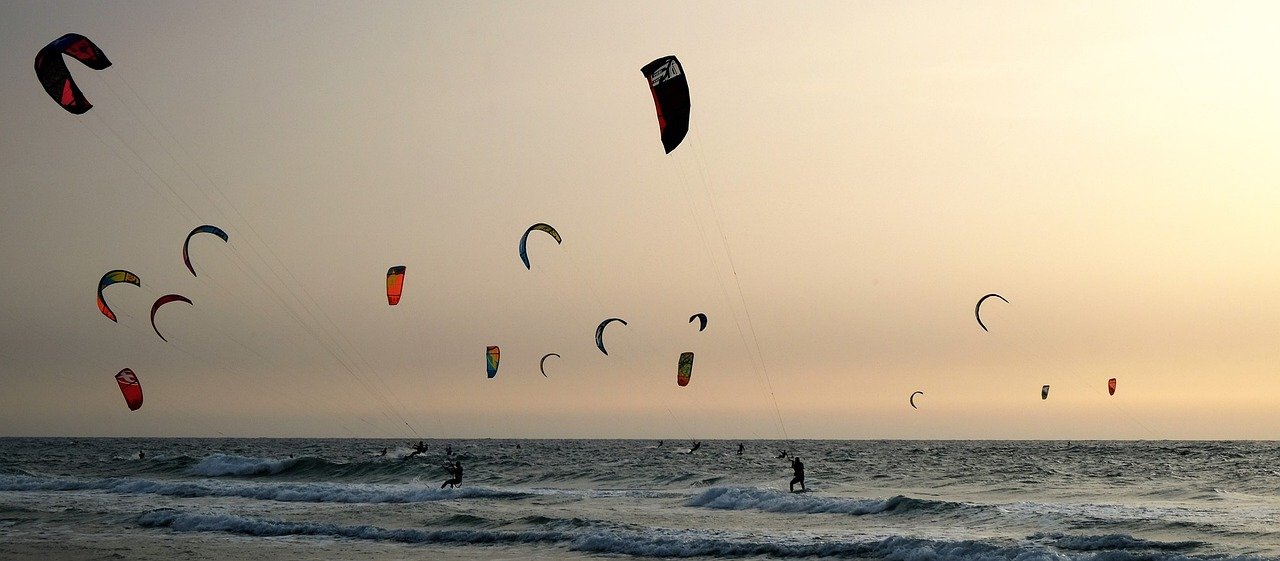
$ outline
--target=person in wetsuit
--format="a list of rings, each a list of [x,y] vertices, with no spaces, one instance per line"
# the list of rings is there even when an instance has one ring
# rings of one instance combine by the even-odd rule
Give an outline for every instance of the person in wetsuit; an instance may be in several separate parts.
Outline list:
[[[404,458],[406,459],[411,458],[419,454],[423,453],[427,451],[428,447],[423,441],[419,441],[413,448],[413,451]]]
[[[794,486],[797,482],[801,485],[802,491],[807,491],[805,484],[804,466],[799,457],[794,457],[791,466],[794,472],[794,476],[790,483],[790,491],[795,493]]]
[[[461,465],[460,461],[455,461],[451,464],[447,464],[447,468],[452,477],[452,478],[443,482],[440,488],[442,489],[446,487],[446,486],[453,487],[460,485],[463,475],[463,468]]]
[[[740,443],[739,444],[737,451],[737,455],[743,455],[744,451],[744,444]]]
[[[689,453],[691,453],[699,449],[701,445],[701,443],[697,441],[693,442],[691,447],[689,451]]]

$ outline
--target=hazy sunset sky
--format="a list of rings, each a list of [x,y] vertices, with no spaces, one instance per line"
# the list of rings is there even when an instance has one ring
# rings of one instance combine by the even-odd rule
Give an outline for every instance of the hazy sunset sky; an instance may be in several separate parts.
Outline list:
[[[1009,2],[463,2],[449,3],[7,2],[0,5],[0,313],[0,435],[741,438],[1278,438],[1280,427],[1280,5],[1272,2]],[[99,72],[67,59],[73,76],[95,108],[79,118],[53,104],[31,70],[37,50],[68,31],[91,37],[115,64]],[[684,64],[692,97],[691,134],[671,155],[664,155],[643,64],[672,53]],[[102,317],[93,302],[98,278],[116,267],[138,273],[144,286],[115,285],[106,292],[119,324]],[[126,366],[137,372],[147,398],[142,410],[128,411],[112,376]],[[200,223],[221,226],[230,243],[206,235],[191,242],[196,278],[181,264],[182,239]],[[531,271],[517,257],[519,236],[536,221],[554,225],[564,242],[530,236]],[[384,275],[390,265],[408,266],[403,301],[387,306]],[[157,314],[167,344],[150,328],[150,303],[169,292],[189,297]],[[594,326],[610,316],[626,319],[607,330],[608,357],[594,348]],[[696,352],[692,384],[675,385],[677,357]],[[992,291],[1010,300],[984,305],[985,333],[972,317],[976,299]],[[485,346],[503,348],[497,379],[485,378]],[[710,317],[705,333],[686,321],[697,311]]]

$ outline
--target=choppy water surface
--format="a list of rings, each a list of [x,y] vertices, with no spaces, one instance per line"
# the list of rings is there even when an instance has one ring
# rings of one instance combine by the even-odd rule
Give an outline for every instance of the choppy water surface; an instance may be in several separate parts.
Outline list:
[[[190,439],[0,439],[0,558],[93,559],[245,558],[266,555],[281,559],[543,558],[736,558],[831,557],[873,559],[1050,559],[1135,560],[1257,558],[1280,559],[1280,452],[1273,442],[745,441],[746,453],[737,455],[737,441],[707,441],[691,455],[688,442],[592,440],[428,440],[429,452],[409,459],[409,442],[368,440]],[[810,493],[788,493],[789,460],[777,458],[783,448],[804,459]],[[447,444],[466,469],[462,488],[443,490]]]

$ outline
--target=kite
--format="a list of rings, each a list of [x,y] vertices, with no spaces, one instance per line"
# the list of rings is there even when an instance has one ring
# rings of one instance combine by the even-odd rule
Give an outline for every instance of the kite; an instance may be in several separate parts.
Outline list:
[[[101,312],[111,321],[116,322],[117,320],[116,316],[106,303],[103,294],[103,289],[108,286],[117,283],[122,282],[135,285],[140,287],[140,281],[139,277],[129,271],[121,270],[112,270],[103,275],[97,289],[97,304]]]
[[[596,330],[595,339],[597,347],[606,355],[609,355],[605,347],[602,339],[604,330],[607,325],[612,322],[621,322],[623,326],[628,325],[626,321],[619,318],[609,318],[599,324]]]
[[[225,242],[229,242],[229,236],[221,229],[212,225],[203,225],[194,229],[189,233],[184,241],[182,252],[184,263],[193,276],[198,276],[194,270],[190,260],[188,251],[190,242],[193,236],[199,233],[205,233],[214,235],[220,238]]]
[[[124,397],[128,408],[132,411],[138,410],[143,405],[143,395],[139,381],[133,371],[126,367],[114,376]]]
[[[678,385],[682,387],[687,386],[690,381],[693,366],[694,352],[685,352],[680,355],[678,364],[677,381]]]
[[[1117,383],[1117,378],[1110,378],[1108,381],[1108,389],[1109,395],[1114,395],[1116,389]]]
[[[540,363],[540,370],[544,377],[547,377],[544,366],[545,366],[545,360],[549,357],[554,356],[558,358],[561,356],[556,353],[548,353],[541,358]]]
[[[998,294],[991,293],[993,294],[987,294],[980,298],[975,306],[975,316],[981,328],[985,331],[987,331],[986,325],[985,327],[980,316],[980,308],[985,300],[991,297],[995,297],[1008,303],[1008,300]]]
[[[648,82],[655,105],[664,151],[669,154],[682,142],[688,131],[691,105],[688,83],[682,66],[675,56],[667,56],[655,60],[644,66],[641,70]]]
[[[500,358],[500,350],[498,346],[488,346],[486,350],[487,364],[487,377],[491,379],[495,377],[498,369]]]
[[[1050,388],[1050,385],[1044,385],[1042,388],[1041,397],[1042,395],[1042,400],[1047,400]]]
[[[704,313],[697,313],[689,318],[689,323],[691,323],[696,319],[700,321],[699,332],[701,332],[706,329],[708,319]]]
[[[909,402],[913,409],[919,409],[914,402],[914,397],[917,395],[924,395],[924,392],[920,391],[914,391],[909,398]]]
[[[104,53],[89,39],[79,34],[69,33],[53,41],[41,49],[35,57],[34,69],[41,84],[52,99],[68,112],[78,115],[88,111],[93,107],[72,78],[63,56],[69,55],[93,70],[102,70],[112,65]]]
[[[386,279],[388,304],[394,306],[400,301],[406,267],[402,266],[394,266],[388,269]]]
[[[527,238],[532,231],[537,230],[545,232],[551,236],[559,245],[562,241],[560,234],[550,225],[543,223],[538,223],[531,226],[525,231],[520,240],[519,247],[519,255],[526,269],[531,269],[526,249]]]
[[[171,302],[180,301],[193,305],[192,301],[185,297],[177,294],[168,294],[157,299],[151,309],[150,318],[153,329],[161,339],[167,341],[167,340],[159,331],[155,323],[155,316],[158,309],[162,306]]]

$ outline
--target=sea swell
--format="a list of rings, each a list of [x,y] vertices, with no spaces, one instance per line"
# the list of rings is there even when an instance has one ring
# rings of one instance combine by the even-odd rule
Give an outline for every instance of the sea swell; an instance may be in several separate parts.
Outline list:
[[[715,487],[702,492],[687,501],[687,506],[726,510],[756,510],[778,513],[799,513],[808,514],[831,513],[855,515],[928,513],[945,513],[981,509],[979,505],[896,496],[888,499],[855,499],[794,494],[772,489],[733,487]]]

